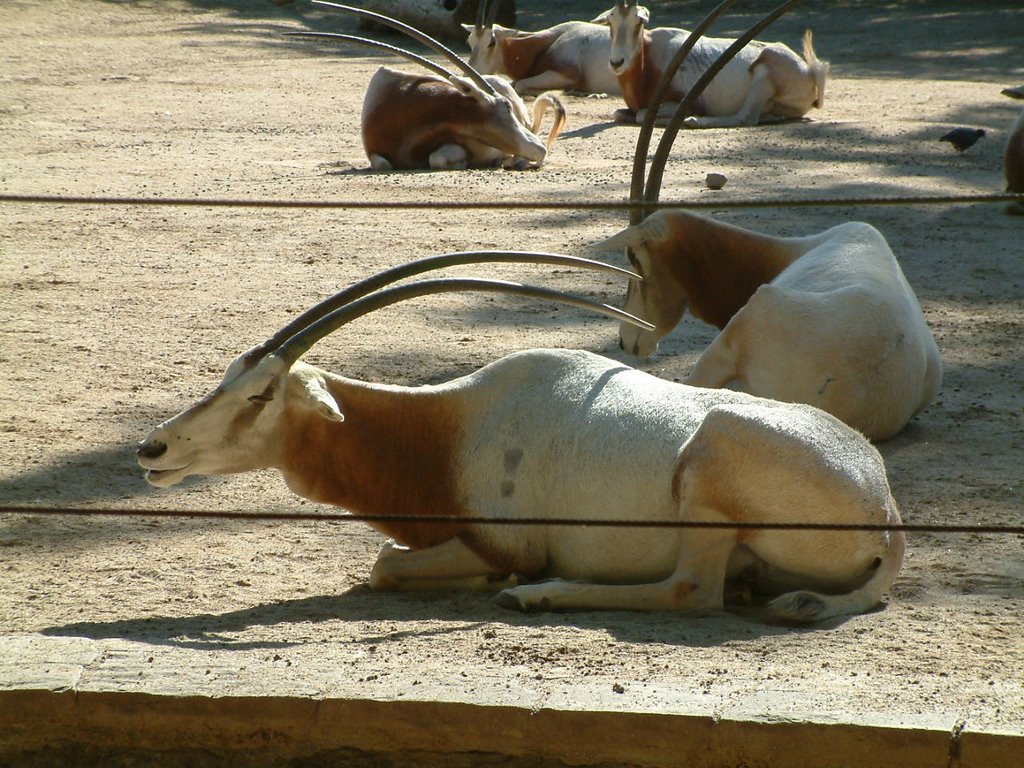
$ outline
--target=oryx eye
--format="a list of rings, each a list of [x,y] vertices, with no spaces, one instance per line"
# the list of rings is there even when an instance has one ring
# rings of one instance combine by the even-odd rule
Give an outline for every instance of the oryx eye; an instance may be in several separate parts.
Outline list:
[[[273,400],[273,395],[274,397],[272,386],[268,386],[262,393],[248,397],[248,402],[258,405],[263,405]]]
[[[496,38],[492,36],[489,41],[487,46],[488,48],[492,48],[495,46],[496,42]]]

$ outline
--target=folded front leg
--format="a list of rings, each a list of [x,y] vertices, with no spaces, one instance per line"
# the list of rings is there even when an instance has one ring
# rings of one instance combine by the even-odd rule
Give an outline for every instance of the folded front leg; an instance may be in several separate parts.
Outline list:
[[[372,569],[369,581],[371,588],[390,591],[441,590],[496,591],[518,583],[514,576],[492,565],[478,555],[457,537],[438,545],[422,549],[411,549],[397,544],[390,540],[384,544]]]

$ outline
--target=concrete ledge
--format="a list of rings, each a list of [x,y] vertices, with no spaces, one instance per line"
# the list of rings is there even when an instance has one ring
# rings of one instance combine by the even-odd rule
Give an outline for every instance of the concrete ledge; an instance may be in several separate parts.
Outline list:
[[[278,697],[235,697],[167,696],[142,693],[29,690],[0,691],[0,761],[7,766],[30,766],[59,763],[73,766],[127,760],[132,766],[188,764],[194,766],[299,764],[314,760],[317,765],[384,765],[481,766],[500,760],[501,766],[621,766],[713,768],[766,765],[775,768],[839,767],[855,765],[956,766],[963,768],[1020,768],[1024,739],[1016,735],[872,724],[718,719],[699,714],[541,709],[454,702]]]

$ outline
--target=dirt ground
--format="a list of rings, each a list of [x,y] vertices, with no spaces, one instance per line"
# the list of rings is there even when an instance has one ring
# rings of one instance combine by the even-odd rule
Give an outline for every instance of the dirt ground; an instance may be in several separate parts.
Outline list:
[[[371,593],[364,584],[382,537],[361,525],[21,516],[0,515],[0,631],[6,638],[72,638],[123,643],[150,657],[185,653],[183,679],[199,694],[228,668],[254,692],[281,671],[308,696],[403,694],[421,683],[513,690],[534,703],[587,686],[619,693],[623,706],[642,708],[669,689],[708,694],[716,712],[753,691],[790,692],[812,710],[878,717],[954,717],[972,728],[1022,733],[1024,711],[1024,536],[912,535],[905,567],[883,611],[807,630],[765,626],[728,615],[697,618],[612,612],[520,615],[498,608],[479,595]],[[212,388],[231,359],[320,298],[373,271],[422,255],[475,248],[528,248],[576,254],[624,225],[622,211],[345,210],[0,204],[0,504],[303,512],[321,509],[290,494],[274,472],[192,480],[164,492],[148,487],[134,461],[133,447],[151,428]],[[353,29],[355,23],[299,2],[6,0],[0,46],[0,193],[315,200],[498,200],[618,201],[625,198],[637,131],[608,122],[617,101],[566,95],[570,126],[540,172],[369,173],[358,135],[364,85],[382,58],[282,38],[287,29]],[[762,36],[796,45],[803,27],[813,27],[818,54],[833,64],[825,105],[802,123],[681,134],[675,145],[662,197],[691,200],[999,192],[1005,134],[1019,107],[998,92],[1024,81],[1024,11],[1017,2],[865,2],[808,2]],[[945,380],[938,398],[899,437],[880,446],[906,522],[1024,525],[1024,220],[987,205],[729,210],[720,218],[773,234],[808,234],[847,220],[868,220],[886,235],[919,297],[944,357]],[[622,359],[613,322],[564,309],[501,299],[455,295],[405,304],[361,321],[313,349],[308,360],[357,378],[403,384],[444,381],[515,350],[541,346],[581,347]],[[536,281],[619,303],[624,287],[617,279],[513,266],[459,271]],[[713,336],[712,329],[687,319],[643,368],[680,379]],[[519,2],[522,27],[596,15],[605,2],[550,3],[543,14]],[[654,6],[655,23],[687,26],[710,4],[678,1]],[[987,137],[961,156],[937,138],[958,124],[987,129]],[[708,170],[728,174],[727,188],[713,193],[701,184]],[[715,30],[735,34],[754,17],[736,14]]]

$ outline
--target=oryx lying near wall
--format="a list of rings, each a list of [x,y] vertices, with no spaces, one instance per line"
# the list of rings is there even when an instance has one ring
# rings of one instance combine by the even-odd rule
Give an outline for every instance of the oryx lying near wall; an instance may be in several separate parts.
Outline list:
[[[695,317],[723,329],[701,356],[686,382],[699,387],[728,387],[779,400],[812,404],[836,416],[872,439],[881,441],[898,433],[937,393],[943,372],[939,352],[916,297],[883,235],[866,223],[848,222],[807,237],[775,238],[681,210],[664,210],[594,246],[601,249],[628,249],[629,258],[644,280],[630,282],[624,309],[655,324],[652,332],[621,326],[620,342],[624,350],[641,357],[653,353],[659,341],[677,325],[687,308]]]
[[[696,103],[696,115],[688,118],[684,125],[693,128],[729,127],[755,124],[771,119],[790,119],[803,117],[811,108],[823,106],[828,64],[817,59],[813,49],[811,33],[807,31],[803,40],[803,59],[784,44],[753,41],[742,49],[711,82]],[[594,21],[610,26],[610,67],[617,77],[628,109],[615,114],[617,119],[643,122],[645,110],[666,67],[690,34],[687,30],[672,28],[645,29],[650,17],[648,10],[632,2],[618,2]],[[672,86],[659,111],[659,117],[668,117],[701,75],[732,43],[730,39],[701,37],[672,80]]]
[[[866,610],[877,604],[900,570],[905,543],[902,531],[852,531],[614,528],[551,525],[487,525],[468,518],[711,521],[749,523],[810,522],[888,526],[901,522],[879,453],[860,435],[823,411],[723,390],[706,390],[667,382],[582,350],[533,350],[511,355],[466,376],[435,386],[401,387],[355,381],[297,361],[312,344],[348,320],[405,297],[447,288],[448,282],[429,280],[376,291],[358,302],[335,296],[230,365],[220,385],[198,403],[154,429],[137,450],[151,484],[170,487],[187,476],[277,468],[293,491],[314,501],[339,505],[355,513],[407,515],[417,519],[371,523],[394,540],[382,549],[369,580],[378,589],[502,589],[500,603],[523,609],[710,609],[722,607],[726,582],[735,579],[770,598],[769,615],[808,622]],[[349,298],[388,282],[377,275]],[[518,586],[519,578],[553,580]],[[452,287],[480,287],[456,280]]]
[[[618,79],[609,68],[610,41],[608,31],[604,26],[584,21],[568,21],[540,31],[530,32],[507,28],[493,22],[499,3],[495,0],[485,18],[486,2],[480,2],[475,26],[463,25],[468,35],[467,42],[471,51],[468,63],[482,73],[505,75],[512,79],[517,92],[525,94],[551,90],[569,90],[587,93],[621,95]]]
[[[402,48],[351,35],[324,33],[290,33],[294,36],[322,38],[355,43],[402,55],[429,70],[435,75],[412,74],[381,66],[370,80],[363,104],[361,122],[362,143],[373,170],[398,170],[421,169],[446,170],[497,166],[520,169],[539,166],[565,123],[565,108],[556,93],[541,94],[534,103],[532,117],[507,78],[482,75],[440,42],[399,21],[361,9],[314,0],[317,4],[348,12],[393,27],[433,48],[454,63],[464,74],[459,75],[434,62]],[[555,115],[546,142],[537,135],[549,108]]]

